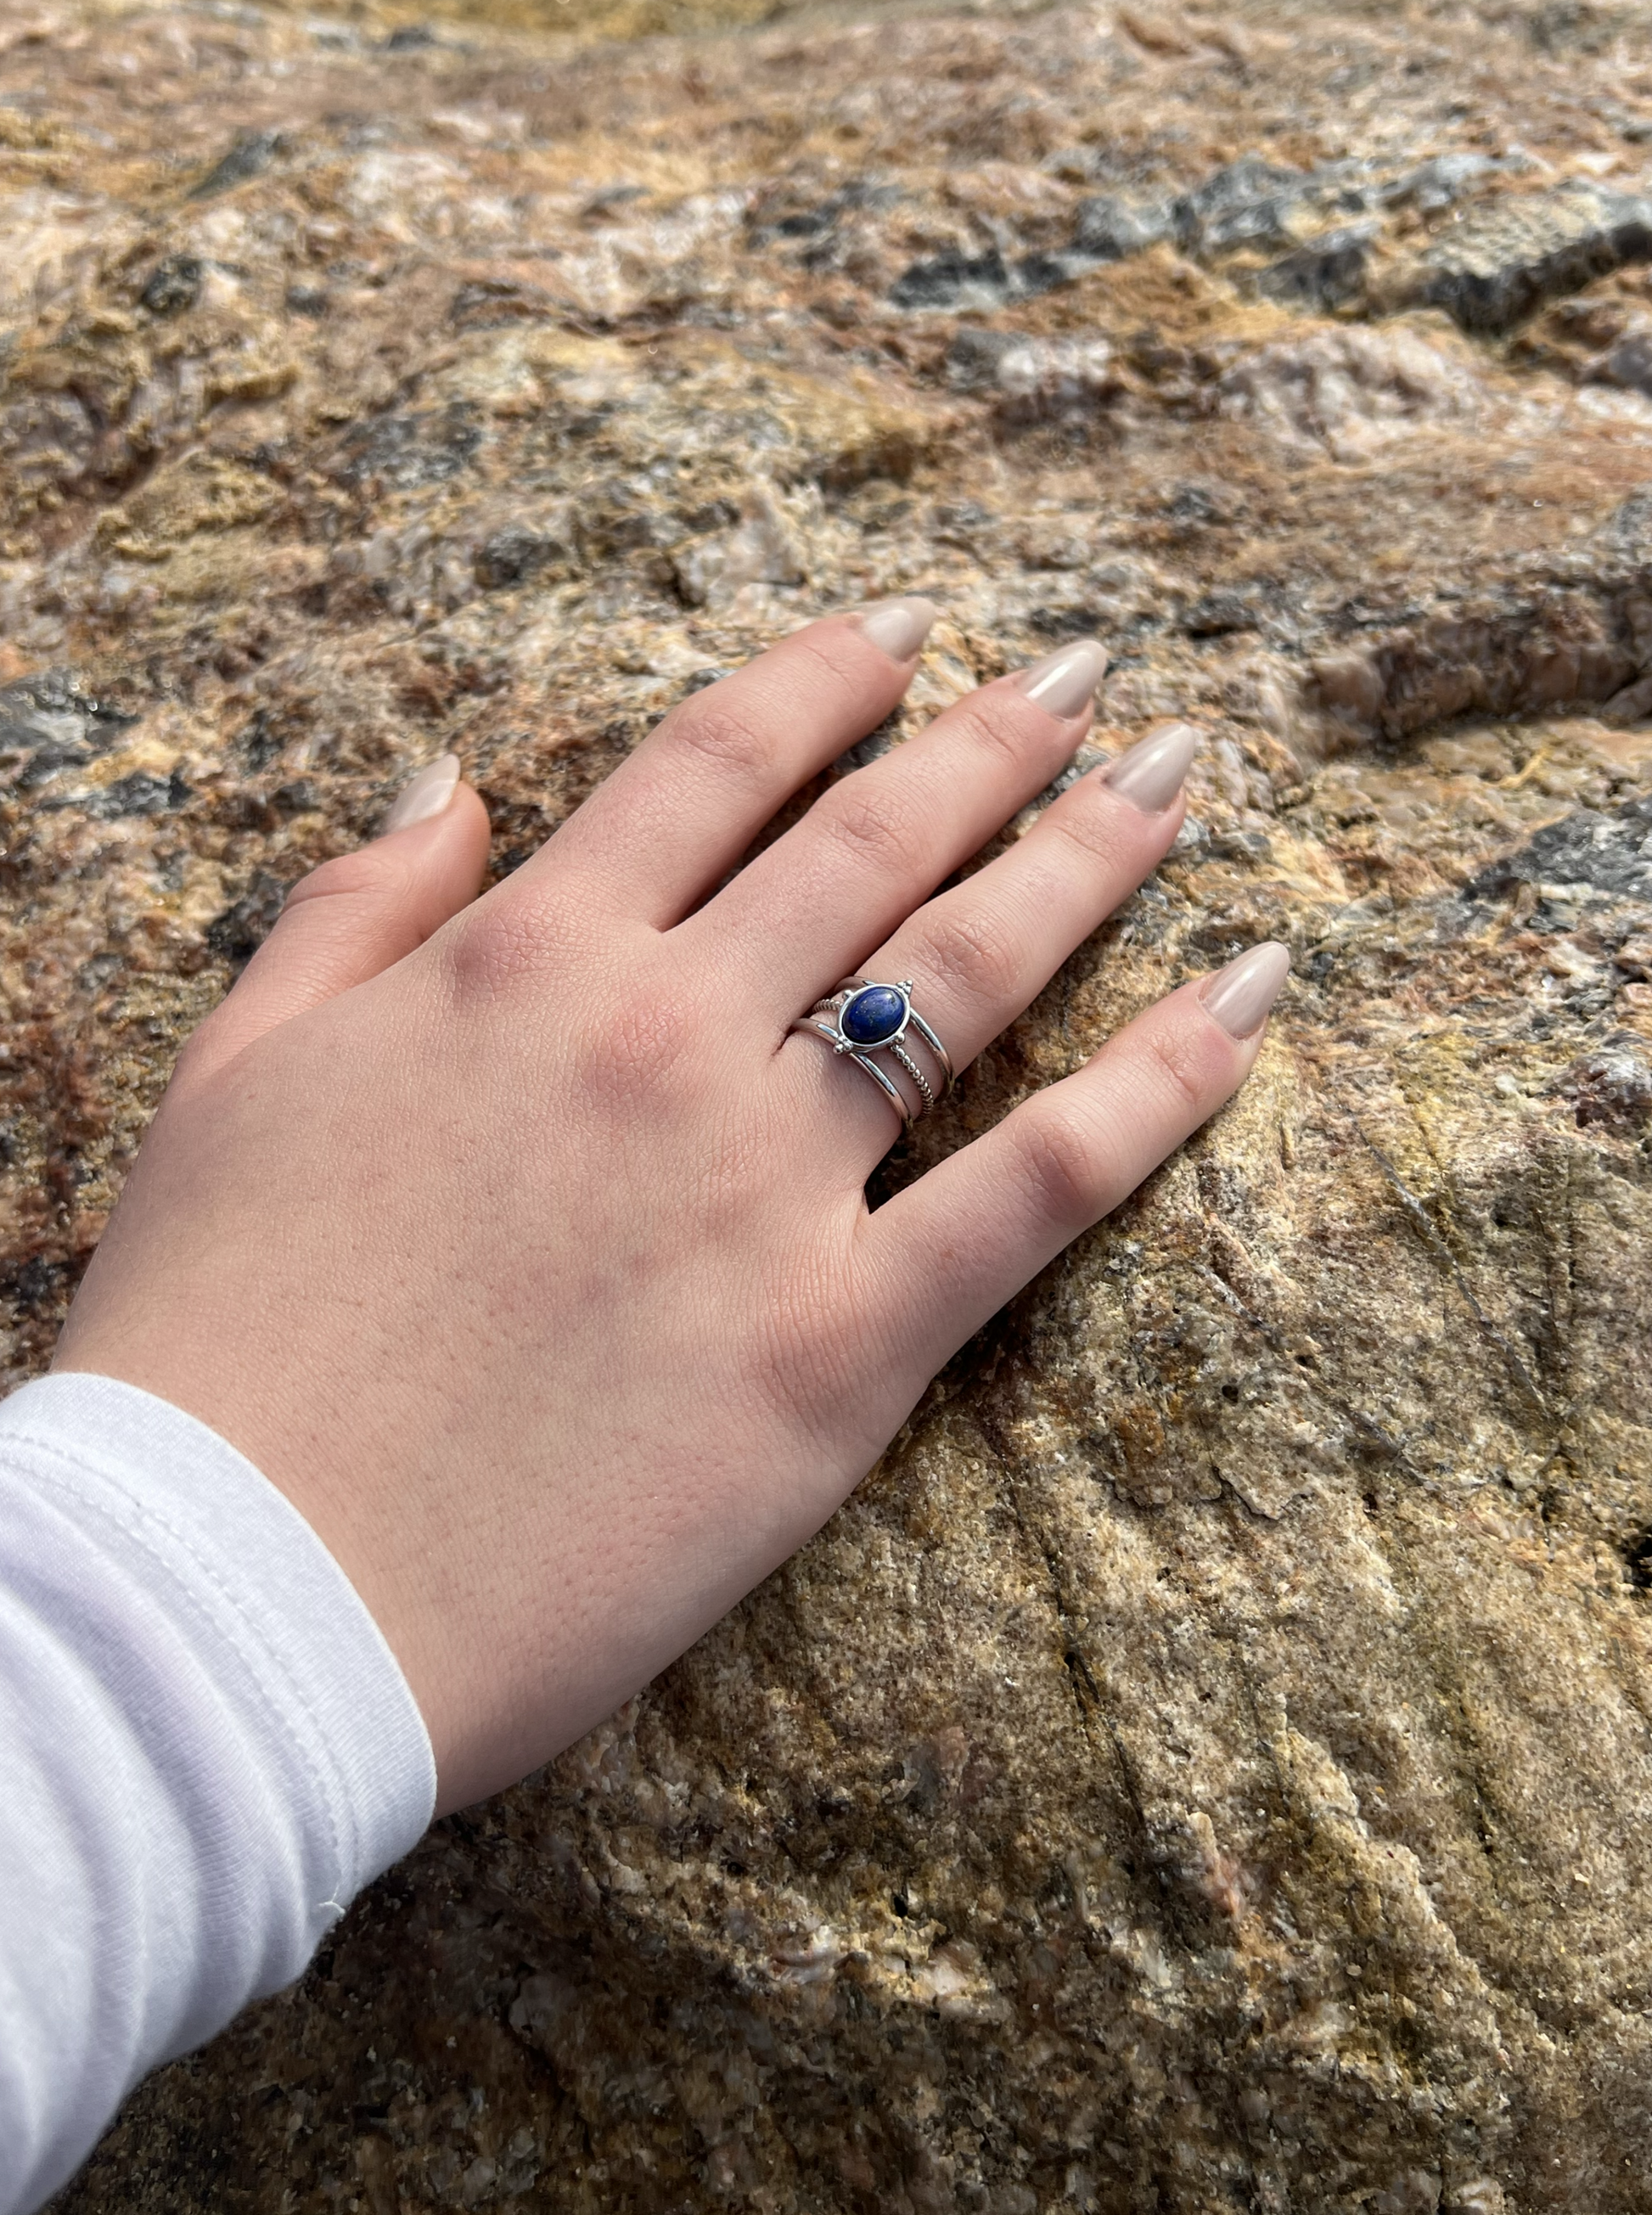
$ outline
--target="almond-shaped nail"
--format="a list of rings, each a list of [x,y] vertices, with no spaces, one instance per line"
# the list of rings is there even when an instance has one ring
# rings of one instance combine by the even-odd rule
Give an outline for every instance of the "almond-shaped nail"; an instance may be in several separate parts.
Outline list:
[[[1261,1028],[1292,967],[1288,950],[1282,943],[1269,941],[1250,950],[1207,979],[1199,996],[1208,1014],[1235,1040],[1244,1040]]]
[[[1070,719],[1081,714],[1090,702],[1108,666],[1108,653],[1095,640],[1083,640],[1061,648],[1016,674],[1010,682],[1048,713],[1059,719]]]
[[[1095,774],[1120,796],[1144,813],[1158,813],[1169,807],[1181,789],[1188,769],[1206,735],[1201,728],[1184,721],[1176,721],[1160,725]]]
[[[461,776],[461,762],[457,753],[448,752],[439,757],[421,770],[405,785],[387,811],[377,833],[382,837],[422,823],[439,814],[450,803]]]
[[[905,596],[868,604],[857,611],[856,620],[863,635],[877,647],[898,663],[910,660],[918,653],[940,612],[935,604],[922,596]]]

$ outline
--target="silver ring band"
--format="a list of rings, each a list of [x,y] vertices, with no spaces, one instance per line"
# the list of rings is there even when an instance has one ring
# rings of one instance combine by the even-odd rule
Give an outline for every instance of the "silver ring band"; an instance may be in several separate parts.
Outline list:
[[[795,1018],[790,1028],[808,1031],[825,1040],[838,1054],[846,1055],[873,1078],[908,1127],[950,1089],[955,1077],[951,1058],[937,1034],[912,1004],[912,982],[906,979],[887,985],[859,976],[847,979],[806,1015]],[[919,1098],[917,1108],[875,1056],[886,1052],[906,1075]],[[915,1036],[934,1058],[940,1081],[939,1095],[935,1083],[912,1054],[907,1041]]]
[[[899,1113],[905,1126],[909,1127],[917,1118],[900,1089],[878,1065],[867,1055],[850,1050],[850,1058],[872,1078]],[[812,1031],[826,1040],[838,1052],[844,1052],[836,1028],[826,1022],[818,1022],[810,1017],[795,1018],[789,1028]]]

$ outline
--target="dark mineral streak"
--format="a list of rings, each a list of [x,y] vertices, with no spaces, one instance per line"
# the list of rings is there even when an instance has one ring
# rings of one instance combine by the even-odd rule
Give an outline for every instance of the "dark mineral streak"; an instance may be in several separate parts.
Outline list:
[[[1652,48],[1643,9],[1593,0],[1212,9],[846,6],[712,35],[705,0],[470,0],[451,15],[15,0],[0,20],[0,953],[6,997],[0,1125],[10,1373],[37,1369],[182,1037],[224,990],[300,872],[359,839],[409,771],[452,745],[490,805],[501,872],[525,856],[668,706],[817,609],[922,589],[948,611],[889,745],[978,679],[1091,629],[1114,653],[1096,743],[1115,749],[1170,712],[1210,726],[1175,856],[892,1159],[880,1191],[969,1138],[1177,979],[1279,934],[1297,969],[1256,1076],[1233,1107],[963,1351],[821,1537],[604,1729],[519,1790],[447,1823],[351,1913],[304,1982],[135,2095],[63,2215],[537,2208],[582,2215],[1643,2215],[1652,2202]]]

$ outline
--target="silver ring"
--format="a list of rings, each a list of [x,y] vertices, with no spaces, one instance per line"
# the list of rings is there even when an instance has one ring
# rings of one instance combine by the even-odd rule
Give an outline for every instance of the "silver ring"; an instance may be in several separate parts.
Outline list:
[[[940,1080],[940,1097],[952,1088],[955,1074],[950,1057],[937,1033],[912,1004],[912,980],[907,979],[887,985],[857,976],[843,980],[833,993],[820,1000],[808,1014],[795,1018],[789,1028],[808,1031],[826,1040],[838,1054],[845,1055],[872,1077],[908,1126],[937,1101],[936,1085],[909,1052],[908,1040],[918,1038],[934,1058]],[[873,1056],[887,1052],[908,1076],[921,1103],[914,1110],[900,1086]]]

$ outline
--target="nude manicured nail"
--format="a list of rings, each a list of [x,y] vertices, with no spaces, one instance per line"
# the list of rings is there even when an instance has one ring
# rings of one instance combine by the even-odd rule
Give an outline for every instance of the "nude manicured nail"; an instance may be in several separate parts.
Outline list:
[[[1144,813],[1159,813],[1170,806],[1182,788],[1188,769],[1206,735],[1194,725],[1177,721],[1159,726],[1096,773],[1111,789]]]
[[[1275,1001],[1292,966],[1287,948],[1281,943],[1270,941],[1251,949],[1209,978],[1199,994],[1207,1010],[1235,1040],[1247,1040],[1261,1027]]]
[[[1052,715],[1063,720],[1077,716],[1088,706],[1108,666],[1107,653],[1096,641],[1085,640],[1059,649],[1016,674],[1010,682]]]
[[[865,637],[896,662],[908,660],[918,653],[940,611],[934,603],[919,596],[907,596],[869,604],[858,611],[856,619]]]
[[[403,788],[384,815],[377,834],[381,837],[421,824],[439,814],[451,801],[461,776],[461,763],[458,755],[450,752],[439,757],[417,773]]]

